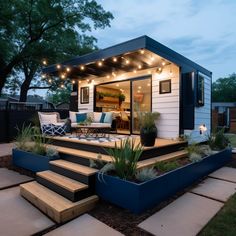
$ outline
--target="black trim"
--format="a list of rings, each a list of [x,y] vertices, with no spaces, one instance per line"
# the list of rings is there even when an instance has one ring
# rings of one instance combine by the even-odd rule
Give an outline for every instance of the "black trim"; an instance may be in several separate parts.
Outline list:
[[[85,87],[80,87],[80,104],[89,104],[89,86],[83,86]],[[82,89],[85,89],[83,90],[88,89],[88,102],[82,102]]]
[[[159,81],[159,94],[164,94],[171,93],[172,89],[171,88],[171,79],[167,79],[169,80],[165,80]],[[165,92],[162,91],[163,88],[162,87],[164,83],[166,83],[169,82],[169,86],[170,90]]]

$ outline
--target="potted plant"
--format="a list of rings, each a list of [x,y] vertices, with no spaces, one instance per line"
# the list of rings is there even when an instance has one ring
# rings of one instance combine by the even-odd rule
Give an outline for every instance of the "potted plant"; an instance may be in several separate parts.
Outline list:
[[[155,121],[159,118],[160,114],[161,113],[155,112],[140,112],[139,115],[140,134],[140,136],[141,144],[144,146],[154,146],[156,137],[157,137],[157,129],[155,123]]]
[[[16,148],[12,152],[12,160],[14,165],[30,170],[34,172],[43,171],[49,169],[49,162],[52,160],[58,159],[59,157],[57,150],[47,145],[45,137],[41,135],[39,128],[35,127],[27,126],[25,128],[24,124],[21,130],[18,129],[18,134],[16,138],[15,143]]]
[[[125,97],[126,98],[124,94],[120,93],[118,96],[119,102],[119,106],[121,106],[122,102],[125,101]]]

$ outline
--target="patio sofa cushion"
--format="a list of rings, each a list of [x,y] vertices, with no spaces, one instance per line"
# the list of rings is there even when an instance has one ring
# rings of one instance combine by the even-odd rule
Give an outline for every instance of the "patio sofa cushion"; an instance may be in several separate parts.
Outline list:
[[[76,114],[80,113],[78,112],[69,111],[69,117],[72,123],[76,123]]]
[[[106,113],[102,113],[100,120],[100,123],[104,123],[104,118],[105,120]]]
[[[57,115],[55,114],[46,114],[40,113],[40,123],[43,124],[56,124],[57,122]]]
[[[100,123],[93,122],[92,124],[91,122],[91,126],[102,127],[111,127],[111,124],[107,123],[102,123],[98,122]]]
[[[102,116],[102,112],[93,112],[93,121],[97,123],[101,123],[100,122]]]

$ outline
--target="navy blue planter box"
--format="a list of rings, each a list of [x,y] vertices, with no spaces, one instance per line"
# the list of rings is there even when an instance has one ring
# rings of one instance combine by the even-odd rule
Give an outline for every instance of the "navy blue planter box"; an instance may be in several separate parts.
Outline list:
[[[49,169],[49,163],[50,161],[58,159],[60,157],[50,157],[39,155],[29,152],[24,151],[17,149],[13,149],[12,156],[12,160],[14,165],[36,172],[47,170]]]
[[[187,165],[167,173],[149,181],[141,183],[136,183],[120,179],[120,178],[104,174],[103,176],[97,174],[96,179],[96,194],[103,199],[108,201],[123,208],[128,209],[134,213],[141,213],[146,210],[153,207],[169,197],[173,196],[175,194],[179,191],[189,186],[196,181],[228,163],[232,159],[231,149],[226,149],[218,153],[205,157],[202,161],[195,163],[191,163]],[[102,177],[104,181],[100,181]]]

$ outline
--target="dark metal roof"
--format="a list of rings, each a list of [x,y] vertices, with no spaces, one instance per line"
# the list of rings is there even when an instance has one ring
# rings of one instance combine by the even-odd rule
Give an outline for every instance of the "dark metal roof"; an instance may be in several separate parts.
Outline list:
[[[179,66],[184,68],[187,67],[200,72],[210,77],[211,77],[213,73],[203,67],[174,51],[160,43],[147,36],[142,36],[137,38],[100,50],[81,56],[76,57],[70,60],[65,61],[59,64],[65,67],[70,65],[71,67],[76,66],[83,65],[102,60],[107,59],[118,56],[125,55],[128,53],[137,51],[141,49],[145,49]],[[57,64],[56,64],[43,68],[43,73],[51,74],[54,75],[58,73]],[[99,69],[91,67],[89,71],[98,72],[95,75],[99,76]],[[115,65],[111,65],[107,64],[107,67]]]

